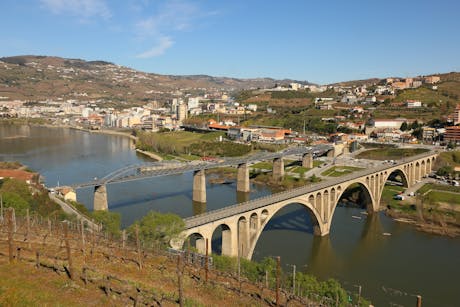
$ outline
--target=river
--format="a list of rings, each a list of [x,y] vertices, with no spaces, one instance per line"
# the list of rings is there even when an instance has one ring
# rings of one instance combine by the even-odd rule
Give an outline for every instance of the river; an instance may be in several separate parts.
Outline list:
[[[330,235],[324,238],[313,237],[307,210],[294,203],[280,211],[269,223],[258,241],[254,254],[255,261],[267,256],[281,256],[284,270],[290,270],[293,263],[298,271],[309,272],[324,280],[330,277],[340,280],[349,291],[357,292],[358,286],[362,285],[362,295],[370,299],[377,306],[414,306],[416,294],[422,294],[424,306],[458,306],[458,278],[460,274],[460,240],[418,232],[408,225],[395,222],[382,214],[374,214],[372,218],[362,214],[363,210],[355,208],[338,208],[335,213]],[[132,139],[120,136],[94,134],[70,129],[0,124],[0,161],[19,161],[43,175],[47,186],[54,186],[84,182],[102,177],[114,170],[130,164],[146,162],[151,160],[132,149]],[[252,185],[250,195],[237,194],[235,184],[207,184],[207,205],[201,205],[192,203],[192,173],[183,174],[108,186],[109,210],[121,213],[124,228],[151,210],[174,213],[185,217],[272,193],[268,188]],[[78,190],[77,199],[88,207],[92,207],[92,189]],[[388,237],[382,233],[392,233]]]

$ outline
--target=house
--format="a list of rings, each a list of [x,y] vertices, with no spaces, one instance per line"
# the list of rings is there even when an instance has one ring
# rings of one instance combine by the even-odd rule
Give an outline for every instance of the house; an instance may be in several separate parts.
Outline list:
[[[343,96],[341,100],[342,103],[352,104],[357,103],[358,100],[356,96],[351,94],[347,94]]]
[[[401,126],[403,122],[407,121],[406,119],[402,118],[399,118],[395,119],[372,119],[370,122],[373,127],[378,128],[388,128],[399,129]]]
[[[0,169],[0,179],[9,178],[25,181],[27,184],[31,184],[35,182],[38,177],[38,174],[16,169],[15,170],[11,169]]]
[[[64,200],[68,200],[76,202],[77,201],[76,194],[75,189],[74,191],[71,187],[65,186],[64,186],[56,189],[56,192],[63,197],[64,197]]]
[[[432,84],[440,82],[440,77],[438,76],[428,76],[424,78],[424,82],[430,84]]]
[[[406,103],[407,108],[418,108],[422,106],[422,105],[421,101],[411,100],[407,100]]]

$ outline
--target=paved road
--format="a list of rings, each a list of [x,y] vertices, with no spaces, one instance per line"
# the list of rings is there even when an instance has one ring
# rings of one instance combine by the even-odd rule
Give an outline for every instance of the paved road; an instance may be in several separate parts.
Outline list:
[[[70,214],[76,215],[78,220],[82,220],[87,223],[87,224],[90,229],[94,229],[99,230],[100,226],[100,225],[94,222],[88,217],[84,215],[77,210],[72,206],[68,204],[56,196],[56,194],[51,192],[47,195],[49,195],[50,199],[54,201],[56,203],[61,206],[61,207],[65,213]]]

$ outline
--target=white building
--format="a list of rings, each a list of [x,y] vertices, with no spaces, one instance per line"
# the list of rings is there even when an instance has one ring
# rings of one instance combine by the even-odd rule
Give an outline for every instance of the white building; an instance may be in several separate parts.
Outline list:
[[[411,100],[407,100],[406,103],[407,108],[417,108],[422,106],[422,105],[421,101]]]
[[[402,123],[406,121],[406,119],[373,119],[372,122],[373,127],[378,128],[387,128],[398,129],[401,127]]]

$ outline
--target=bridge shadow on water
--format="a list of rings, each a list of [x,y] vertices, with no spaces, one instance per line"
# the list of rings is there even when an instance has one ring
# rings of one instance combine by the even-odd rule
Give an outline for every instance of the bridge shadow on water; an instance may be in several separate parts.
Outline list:
[[[128,200],[121,201],[114,203],[109,201],[109,210],[111,209],[124,208],[122,207],[134,206],[138,204],[146,203],[156,201],[160,201],[165,199],[172,198],[179,196],[184,196],[189,199],[192,204],[192,191],[177,191],[179,192],[161,193],[153,193],[150,195],[143,195],[140,197],[135,198],[131,198]]]
[[[297,208],[291,211],[285,212],[280,211],[273,217],[265,227],[263,231],[267,231],[286,230],[295,231],[313,234],[313,227],[311,221],[310,216],[306,208],[300,207],[302,208]]]

